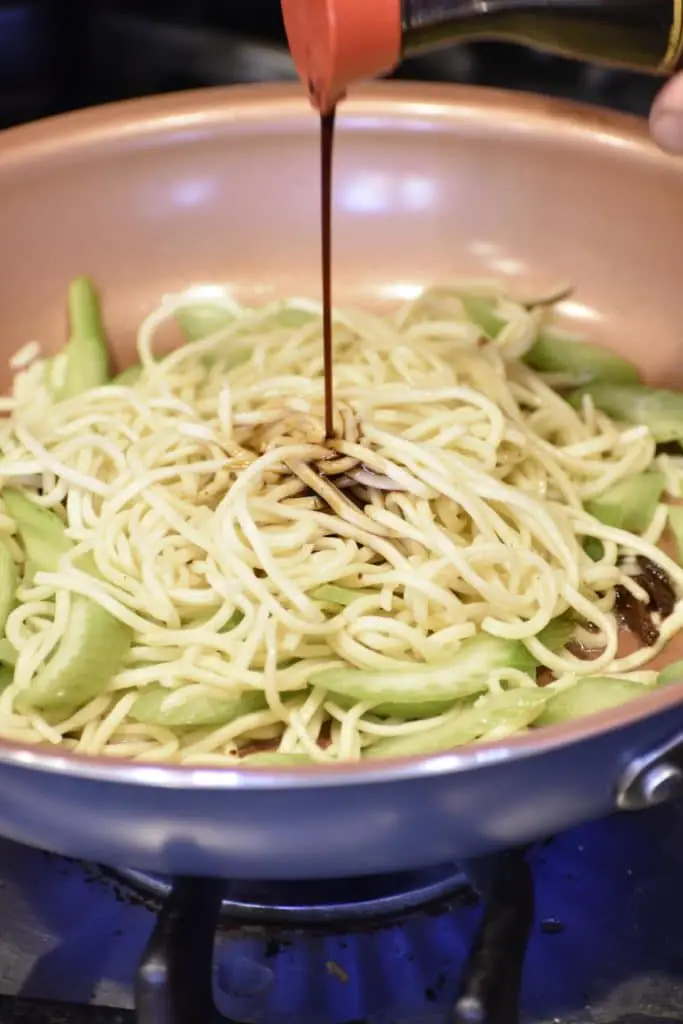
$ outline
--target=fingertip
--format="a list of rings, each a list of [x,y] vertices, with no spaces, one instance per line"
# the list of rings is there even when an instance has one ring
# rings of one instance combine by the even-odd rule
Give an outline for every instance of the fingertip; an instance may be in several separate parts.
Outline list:
[[[661,91],[657,97],[651,111],[649,120],[652,137],[659,147],[667,152],[678,154],[683,153],[683,73],[674,77]]]

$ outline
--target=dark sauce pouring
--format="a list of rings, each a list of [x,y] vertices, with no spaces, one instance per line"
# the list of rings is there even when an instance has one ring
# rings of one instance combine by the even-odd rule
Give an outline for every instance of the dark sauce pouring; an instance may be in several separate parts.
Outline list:
[[[325,436],[328,441],[334,436],[334,388],[333,365],[332,304],[332,198],[334,137],[336,106],[329,111],[321,114],[321,251],[323,318],[324,397],[325,419]]]

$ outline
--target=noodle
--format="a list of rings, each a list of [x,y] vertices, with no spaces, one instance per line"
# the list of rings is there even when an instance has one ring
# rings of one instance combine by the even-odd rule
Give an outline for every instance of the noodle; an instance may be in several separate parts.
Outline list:
[[[354,669],[382,674],[446,665],[469,640],[484,635],[514,643],[554,675],[549,690],[566,693],[580,678],[605,673],[649,681],[642,668],[683,625],[682,604],[662,623],[657,644],[620,657],[614,590],[621,585],[640,600],[647,596],[623,563],[624,552],[651,560],[666,573],[677,596],[683,592],[683,570],[657,546],[667,525],[667,508],[661,504],[642,536],[599,522],[584,506],[615,483],[659,465],[672,495],[683,495],[683,459],[657,454],[650,430],[616,423],[587,401],[573,409],[546,378],[520,361],[549,312],[500,297],[495,312],[504,324],[496,339],[485,339],[454,289],[434,289],[389,317],[349,310],[335,312],[336,438],[324,443],[321,324],[316,306],[298,301],[249,311],[226,302],[229,325],[158,359],[157,336],[164,323],[192,305],[191,295],[169,296],[141,325],[138,341],[141,375],[128,386],[109,383],[57,403],[50,396],[48,363],[33,343],[14,357],[15,385],[0,427],[0,485],[16,487],[59,516],[72,547],[48,571],[21,564],[17,603],[7,619],[6,638],[17,651],[13,679],[0,696],[0,736],[17,742],[60,744],[77,752],[143,760],[227,765],[264,748],[325,763],[371,755],[374,744],[440,729],[490,696],[542,689],[533,670],[494,666],[480,687],[439,702],[428,693],[413,708],[369,691],[361,700],[326,687],[327,673]],[[93,602],[130,631],[131,645],[101,693],[72,707],[37,709],[25,700],[45,664],[50,662],[79,599]],[[540,633],[567,614],[591,627],[601,643],[592,661],[546,645]],[[135,719],[137,699],[163,686],[158,722]],[[0,504],[0,528],[19,563],[25,558],[11,513]],[[475,739],[505,736],[526,726],[503,716]],[[183,709],[201,705],[217,711],[181,723]],[[586,537],[603,543],[596,561],[584,551]],[[221,722],[220,707],[233,700],[236,713]]]

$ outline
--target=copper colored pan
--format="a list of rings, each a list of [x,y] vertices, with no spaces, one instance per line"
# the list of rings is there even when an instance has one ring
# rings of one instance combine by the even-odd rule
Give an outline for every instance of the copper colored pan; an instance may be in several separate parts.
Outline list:
[[[463,274],[502,275],[530,289],[568,279],[576,283],[576,296],[563,307],[568,320],[632,358],[652,381],[683,384],[683,164],[654,150],[640,121],[552,100],[489,91],[393,84],[364,90],[340,109],[336,173],[336,299],[385,304],[410,294],[418,285]],[[338,876],[426,866],[526,841],[624,806],[643,806],[678,792],[683,744],[683,686],[673,686],[594,718],[439,757],[334,768],[240,771],[116,763],[0,744],[0,830],[13,839],[108,864],[158,871],[268,878]],[[250,302],[319,291],[318,124],[297,88],[253,88],[192,93],[106,107],[13,130],[0,137],[0,225],[5,257],[0,278],[1,362],[24,342],[37,337],[47,349],[62,344],[64,291],[72,276],[88,272],[103,289],[107,322],[119,364],[130,358],[135,327],[162,293],[196,283],[227,282],[239,298]]]

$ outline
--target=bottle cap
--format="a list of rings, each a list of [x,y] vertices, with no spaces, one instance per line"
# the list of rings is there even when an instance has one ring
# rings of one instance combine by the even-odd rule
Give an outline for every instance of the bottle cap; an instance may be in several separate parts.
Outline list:
[[[316,106],[324,113],[329,112],[337,101],[342,98],[348,86],[361,79],[371,77],[391,69],[400,61],[402,40],[401,0],[280,0],[291,54],[297,71]]]

